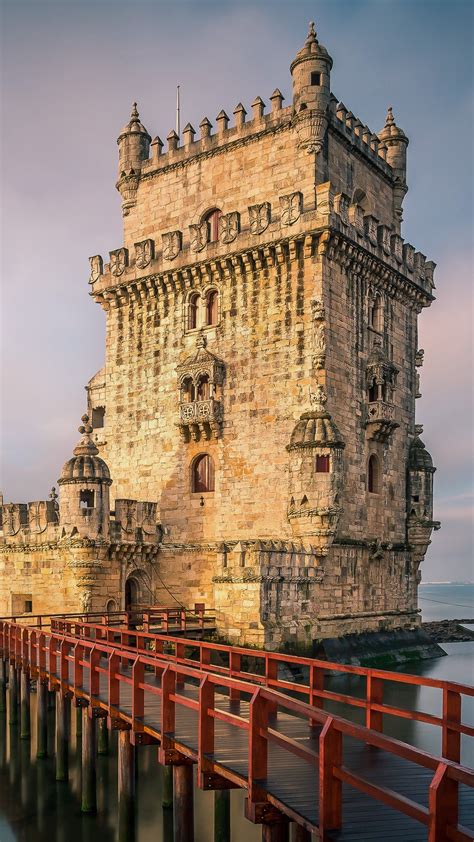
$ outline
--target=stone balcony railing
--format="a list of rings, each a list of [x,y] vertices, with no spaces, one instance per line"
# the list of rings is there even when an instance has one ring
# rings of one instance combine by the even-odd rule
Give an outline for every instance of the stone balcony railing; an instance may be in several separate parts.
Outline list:
[[[389,404],[382,400],[378,400],[369,402],[368,407],[366,424],[369,438],[380,441],[387,441],[392,433],[399,425],[395,420],[395,407],[391,404]]]
[[[185,440],[189,441],[191,437],[192,439],[198,441],[202,435],[209,440],[213,435],[216,439],[220,436],[222,420],[222,404],[213,398],[208,398],[210,399],[181,403],[179,407],[179,420],[178,424]]]

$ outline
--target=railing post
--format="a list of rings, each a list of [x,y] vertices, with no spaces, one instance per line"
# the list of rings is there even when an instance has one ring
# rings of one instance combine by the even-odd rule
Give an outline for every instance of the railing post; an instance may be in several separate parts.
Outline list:
[[[324,699],[319,696],[319,693],[324,691],[324,670],[321,666],[311,665],[310,668],[310,682],[309,701],[310,705],[319,709],[324,710]]]
[[[215,688],[209,676],[207,674],[201,681],[199,691],[199,705],[198,746],[198,784],[200,788],[206,789],[206,778],[209,774],[212,768],[209,760],[209,755],[214,755],[214,736],[215,732],[214,717],[209,715],[209,710],[214,710],[215,698]]]
[[[383,732],[383,713],[372,709],[373,703],[378,705],[383,703],[383,679],[374,676],[371,670],[367,671],[366,701],[367,705],[366,710],[366,727],[379,732]]]
[[[143,723],[144,711],[144,689],[139,685],[142,685],[144,681],[144,664],[141,662],[139,657],[137,657],[134,662],[132,668],[132,726],[134,730],[137,730],[137,723],[140,727]]]
[[[100,675],[98,668],[100,661],[100,651],[94,645],[90,651],[90,658],[89,662],[90,668],[90,680],[89,689],[91,700],[93,696],[99,697],[100,681]]]
[[[116,676],[119,671],[120,665],[120,656],[114,651],[109,655],[108,662],[108,702],[110,707],[118,708],[120,701],[120,681]]]
[[[461,694],[444,687],[443,690],[443,715],[442,738],[442,751],[443,757],[455,762],[460,762],[461,742],[461,734],[459,730],[450,726],[459,726],[461,723]]]
[[[268,752],[268,742],[265,736],[268,726],[268,700],[262,696],[262,692],[259,687],[254,693],[250,701],[248,762],[248,801],[250,805],[266,801],[266,794],[259,783],[267,778]]]
[[[83,647],[80,643],[76,643],[74,647],[74,688],[75,696],[83,687],[83,656],[84,652]]]
[[[10,705],[9,710],[9,724],[17,724],[18,720],[18,672],[14,662],[10,659],[9,666],[9,701]]]
[[[0,655],[0,712],[3,713],[7,710],[6,700],[7,673],[7,664],[3,651]]]
[[[161,742],[159,750],[159,760],[163,765],[167,765],[169,753],[173,751],[174,747],[175,717],[175,702],[169,697],[175,693],[176,685],[176,672],[169,664],[163,672],[161,680],[161,690],[162,694],[161,703]]]
[[[237,677],[240,678],[241,666],[241,657],[240,653],[234,652],[231,650],[229,654],[229,673],[230,677],[234,677],[237,673]],[[231,701],[240,701],[240,693],[238,689],[231,688],[229,693],[229,697]]]
[[[57,670],[57,640],[52,634],[49,640],[49,689],[52,690],[55,686],[53,682],[53,676],[56,676]]]
[[[276,690],[277,689],[271,682],[277,681],[278,677],[278,660],[275,659],[268,653],[265,658],[265,674],[266,686],[270,689]],[[269,716],[276,718],[278,706],[276,702],[268,702],[267,707]]]
[[[456,828],[458,823],[458,782],[448,777],[448,765],[440,761],[429,788],[429,827],[428,842],[444,842],[448,837],[448,827]]]
[[[335,729],[333,717],[328,717],[319,737],[319,829],[320,837],[324,838],[325,831],[340,829],[342,821],[342,783],[334,774],[334,768],[342,766],[342,734]]]
[[[37,642],[37,634],[35,630],[32,630],[30,635],[29,648],[30,674],[34,677],[36,673],[38,663]]]

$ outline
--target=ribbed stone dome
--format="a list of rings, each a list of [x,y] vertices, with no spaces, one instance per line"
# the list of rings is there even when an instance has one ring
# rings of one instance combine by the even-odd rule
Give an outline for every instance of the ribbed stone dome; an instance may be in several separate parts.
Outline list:
[[[325,47],[318,42],[316,33],[314,27],[314,23],[311,22],[306,40],[304,46],[299,50],[290,66],[290,71],[292,71],[294,66],[305,59],[314,58],[322,58],[329,62],[331,69],[333,62]]]
[[[408,466],[410,470],[423,470],[434,471],[432,458],[418,434],[414,439],[410,447],[409,454]]]
[[[99,451],[96,445],[91,439],[92,427],[89,423],[89,418],[87,414],[82,417],[83,424],[78,428],[81,435],[81,439],[73,450],[74,456],[65,463],[62,470],[60,479],[58,480],[59,484],[66,483],[70,481],[88,481],[95,480],[111,482],[109,468],[103,459],[98,456]]]
[[[137,133],[145,135],[151,140],[147,130],[141,122],[139,118],[139,113],[137,109],[137,102],[133,103],[130,121],[123,127],[120,133],[119,140],[123,135],[133,133]]]
[[[318,447],[344,447],[341,435],[336,425],[328,412],[322,412],[310,411],[303,414],[293,430],[290,441],[290,447],[299,447],[303,446]]]

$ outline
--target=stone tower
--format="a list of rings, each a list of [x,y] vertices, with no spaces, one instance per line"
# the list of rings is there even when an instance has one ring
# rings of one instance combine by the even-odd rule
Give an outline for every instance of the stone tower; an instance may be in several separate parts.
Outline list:
[[[172,129],[166,144],[146,131],[134,103],[130,120],[119,135],[118,189],[122,198],[123,240],[106,258],[90,257],[90,292],[106,313],[105,364],[87,385],[89,416],[95,420],[93,433],[85,420],[82,439],[62,473],[59,533],[65,543],[81,539],[91,561],[88,581],[94,605],[120,604],[141,585],[141,599],[164,604],[204,602],[215,609],[219,634],[229,640],[272,647],[310,647],[315,639],[351,633],[412,627],[418,624],[417,593],[420,569],[435,523],[432,513],[433,464],[418,436],[414,415],[423,353],[418,347],[417,315],[434,300],[434,264],[401,237],[408,140],[389,109],[382,131],[375,133],[330,91],[332,59],[312,26],[290,67],[293,96],[287,107],[279,87],[271,94],[269,111],[260,95],[252,101],[250,117],[241,101],[232,110],[232,124],[225,109],[200,121],[199,134],[188,122],[180,139]],[[26,536],[25,509],[7,513],[10,521]]]

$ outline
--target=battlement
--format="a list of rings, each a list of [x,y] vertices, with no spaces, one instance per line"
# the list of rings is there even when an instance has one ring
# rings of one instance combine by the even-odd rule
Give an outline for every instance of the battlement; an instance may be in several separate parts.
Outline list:
[[[56,498],[48,500],[26,503],[9,503],[0,505],[0,545],[37,546],[54,545],[68,537],[74,537],[74,531],[69,535],[70,529],[65,535],[61,522]],[[110,513],[110,540],[123,543],[158,544],[162,533],[157,520],[157,503],[123,499],[116,501],[115,511]],[[82,515],[85,523],[89,517],[89,509],[83,508]]]
[[[387,144],[380,140],[379,136],[375,133],[349,110],[331,93],[329,105],[329,126],[340,136],[350,143],[354,151],[362,155],[388,177],[394,178],[393,169],[387,161]]]
[[[136,244],[132,255],[126,247],[110,252],[111,262],[104,264],[100,254],[90,258],[92,272],[89,279],[94,297],[102,303],[109,290],[121,290],[141,279],[155,279],[159,275],[165,285],[168,277],[181,273],[184,283],[192,287],[201,273],[214,280],[231,267],[244,268],[251,265],[244,252],[254,254],[257,266],[272,249],[276,251],[275,260],[284,259],[282,237],[294,244],[299,240],[306,240],[310,234],[321,241],[320,253],[324,253],[324,239],[331,230],[339,232],[431,295],[434,285],[433,274],[436,265],[402,238],[394,229],[382,224],[373,214],[364,212],[363,208],[344,193],[336,193],[331,181],[316,186],[316,208],[304,206],[302,194],[297,191],[289,195],[281,196],[277,208],[269,202],[236,210],[226,215],[235,219],[230,259],[228,237],[224,234],[218,242],[207,243],[199,252],[193,250],[191,239],[182,231],[166,232],[161,237],[161,243],[151,239]],[[143,260],[146,245],[147,260]]]

